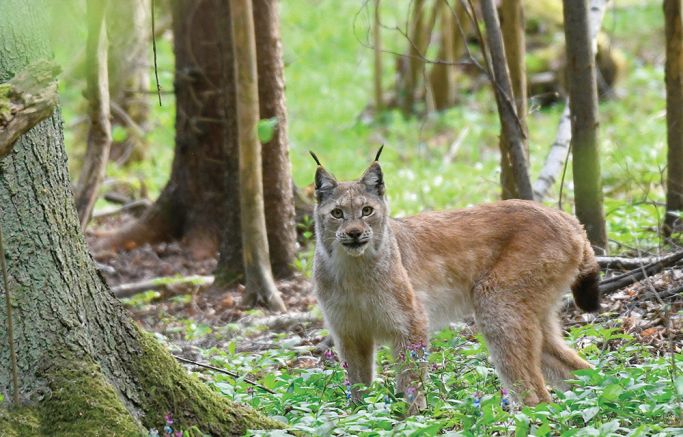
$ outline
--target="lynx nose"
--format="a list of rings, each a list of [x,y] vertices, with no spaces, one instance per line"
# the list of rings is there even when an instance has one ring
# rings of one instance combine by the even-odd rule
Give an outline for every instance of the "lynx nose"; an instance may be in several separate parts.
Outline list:
[[[353,238],[354,240],[358,240],[362,233],[363,232],[359,229],[351,229],[346,231],[347,236]]]

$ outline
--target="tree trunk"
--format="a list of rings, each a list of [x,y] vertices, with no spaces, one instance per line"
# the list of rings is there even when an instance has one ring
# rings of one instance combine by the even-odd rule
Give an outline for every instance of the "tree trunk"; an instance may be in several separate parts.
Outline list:
[[[380,0],[375,0],[374,5],[373,25],[374,63],[374,89],[375,111],[376,117],[384,110],[384,106],[382,84],[382,48],[381,31],[380,8]]]
[[[430,74],[430,87],[433,98],[435,110],[440,111],[447,109],[455,103],[455,86],[457,69],[455,65],[441,64],[433,64]],[[460,39],[454,31],[454,20],[456,19],[447,3],[443,1],[439,1],[435,7],[440,9],[438,13],[440,24],[440,30],[438,60],[453,63],[456,59],[455,50],[454,46]],[[460,3],[456,3],[455,7],[459,12],[462,8]]]
[[[523,131],[527,134],[527,96],[525,50],[526,46],[525,35],[525,26],[523,5],[521,0],[502,0],[500,19],[507,63],[509,69],[517,115],[522,126]],[[501,182],[503,199],[519,197],[516,186],[509,155],[503,152],[507,140],[502,134],[501,140]],[[528,168],[529,158],[528,143],[524,141],[524,153]]]
[[[220,0],[176,0],[172,2],[173,12],[174,46],[176,68],[175,84],[176,104],[176,145],[170,180],[153,206],[138,220],[128,224],[116,233],[97,244],[96,250],[130,248],[148,242],[180,239],[196,259],[216,256],[224,227],[234,228],[240,213],[228,205],[228,201],[237,202],[237,168],[232,150],[236,150],[236,138],[225,125],[234,125],[234,110],[229,112],[222,82],[225,68],[231,68],[231,56],[223,51],[217,41],[230,41],[229,29],[222,25],[223,20],[217,12],[223,7]]]
[[[61,117],[57,113],[32,129],[17,142],[12,153],[0,162],[0,198],[7,264],[13,296],[15,339],[22,405],[0,409],[0,429],[4,435],[94,435],[105,431],[109,435],[142,435],[147,428],[164,426],[164,414],[173,414],[176,428],[187,429],[196,425],[204,432],[219,435],[243,434],[247,429],[280,426],[250,409],[227,401],[187,373],[151,336],[140,331],[119,302],[112,296],[94,266],[79,227],[66,166]],[[33,59],[50,57],[45,31],[45,1],[6,0],[0,3],[0,33],[4,41],[0,48],[0,82],[6,81]],[[0,311],[0,392],[10,393],[10,374],[5,311]],[[0,309],[6,306],[4,289],[0,296]]]
[[[99,188],[104,178],[111,144],[110,101],[107,56],[107,34],[105,24],[105,11],[107,7],[107,0],[88,0],[87,8],[88,34],[86,48],[86,71],[88,110],[90,121],[86,153],[76,189],[76,207],[78,212],[81,228],[84,229],[89,221],[97,196]]]
[[[568,100],[559,121],[555,141],[551,146],[542,168],[534,184],[534,198],[541,203],[554,183],[556,178],[564,167],[564,163],[571,140],[571,117]],[[610,0],[591,0],[590,9],[590,27],[592,47],[594,52],[599,51],[598,47],[597,40],[605,13],[607,4]]]
[[[254,23],[251,0],[230,0],[235,68],[239,147],[239,159],[240,201],[244,266],[246,280],[245,303],[250,306],[260,303],[273,310],[286,311],[285,306],[274,283],[270,264],[264,205],[261,153],[261,145],[257,132],[259,117],[258,83]]]
[[[523,126],[519,119],[515,103],[501,30],[497,12],[493,0],[482,0],[481,5],[486,28],[487,41],[492,65],[491,78],[493,90],[495,94],[501,125],[501,153],[509,159],[515,184],[517,197],[522,199],[533,200],[533,193],[528,173],[528,167],[525,154],[526,144],[526,134]]]
[[[110,90],[113,118],[113,123],[124,128],[126,132],[126,139],[112,143],[111,159],[121,163],[140,161],[146,158],[148,144],[145,136],[149,130],[148,121],[150,106],[150,82],[149,78],[150,66],[149,58],[151,31],[150,0],[119,0],[110,3],[107,12],[107,26],[109,38],[109,54]]]
[[[424,72],[424,58],[430,41],[431,35],[436,19],[437,5],[432,8],[431,14],[427,17],[426,0],[415,0],[410,20],[408,60],[404,63],[405,69],[401,75],[401,79],[398,88],[398,99],[404,116],[409,116],[414,112],[415,100],[419,83],[420,74]]]
[[[276,119],[277,123],[274,128],[272,139],[264,143],[262,149],[264,200],[266,215],[266,225],[271,264],[274,275],[279,278],[292,276],[296,252],[296,239],[295,214],[287,132],[287,115],[285,103],[285,86],[278,4],[277,0],[254,0],[253,5],[257,65],[260,120]]]
[[[666,39],[666,64],[665,68],[667,99],[667,117],[668,167],[667,178],[666,215],[663,231],[668,238],[676,228],[675,224],[679,224],[678,230],[680,233],[680,221],[679,215],[683,210],[683,39],[681,11],[682,7],[681,0],[664,0],[665,31]]]
[[[589,16],[588,0],[563,0],[563,5],[565,28],[565,39],[567,55],[567,69],[569,96],[572,125],[572,142],[574,186],[576,215],[585,227],[590,241],[594,246],[606,249],[607,241],[604,217],[598,143],[598,111],[597,88],[594,53],[592,49]]]

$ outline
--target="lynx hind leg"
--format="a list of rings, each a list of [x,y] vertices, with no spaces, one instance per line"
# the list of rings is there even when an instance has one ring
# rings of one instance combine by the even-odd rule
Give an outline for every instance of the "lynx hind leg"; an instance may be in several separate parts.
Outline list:
[[[494,284],[488,282],[479,285],[475,290],[475,315],[478,326],[487,342],[495,368],[503,384],[514,392],[515,397],[528,405],[534,405],[540,402],[550,402],[551,398],[545,384],[541,368],[541,358],[543,337],[535,315],[530,313],[517,302],[507,302],[506,297],[513,297],[516,293],[497,288]]]
[[[542,360],[543,368],[543,372],[549,383],[555,387],[565,391],[568,387],[566,380],[572,377],[572,372],[576,370],[591,368],[592,366],[578,355],[574,350],[567,346],[562,336],[561,331],[560,323],[556,314],[552,313],[547,316],[541,323],[543,334],[543,356]]]

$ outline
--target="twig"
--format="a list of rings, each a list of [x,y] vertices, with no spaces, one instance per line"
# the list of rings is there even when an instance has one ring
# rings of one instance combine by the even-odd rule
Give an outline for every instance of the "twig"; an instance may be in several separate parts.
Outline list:
[[[128,203],[123,206],[119,208],[108,209],[103,211],[99,211],[92,214],[92,220],[100,219],[117,215],[129,212],[134,215],[138,216],[139,215],[151,206],[152,203],[147,199],[140,199]]]
[[[19,405],[19,393],[18,372],[17,361],[14,342],[13,319],[13,314],[11,302],[11,292],[9,286],[9,281],[5,258],[5,253],[3,243],[2,226],[2,222],[0,218],[0,269],[2,270],[3,282],[5,293],[7,325],[7,329],[11,366],[13,393],[13,400],[15,405]]]
[[[242,379],[247,383],[254,386],[259,388],[271,394],[276,394],[276,392],[264,386],[259,383],[249,379],[245,378],[241,378],[240,375],[235,372],[223,369],[213,366],[207,364],[201,363],[185,358],[176,355],[172,355],[175,359],[181,362],[212,370],[219,373],[225,374],[232,377],[236,379]]]
[[[111,288],[113,295],[119,298],[126,298],[142,292],[152,290],[169,289],[174,286],[185,285],[207,286],[214,282],[214,276],[209,276],[194,275],[181,278],[167,277],[163,277],[132,283],[122,284]]]
[[[152,36],[153,58],[155,78],[160,108],[162,105],[161,94],[161,90],[160,83],[158,75],[157,54],[156,44],[155,27],[155,0],[151,0],[151,14]]]

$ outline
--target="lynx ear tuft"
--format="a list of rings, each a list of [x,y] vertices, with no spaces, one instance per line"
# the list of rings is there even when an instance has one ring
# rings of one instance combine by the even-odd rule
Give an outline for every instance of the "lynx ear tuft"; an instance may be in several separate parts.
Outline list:
[[[317,156],[313,151],[309,150],[309,152],[312,157],[315,161],[318,166],[321,166],[321,164]]]
[[[375,160],[365,172],[361,178],[359,182],[366,186],[365,187],[367,191],[381,197],[385,194],[385,188],[382,169],[379,163]]]
[[[320,203],[329,197],[337,186],[337,182],[333,175],[331,174],[321,166],[319,165],[316,171],[315,178],[315,193],[317,202]]]
[[[381,154],[383,150],[384,144],[382,144],[378,151],[374,160],[376,162],[378,162]]]

